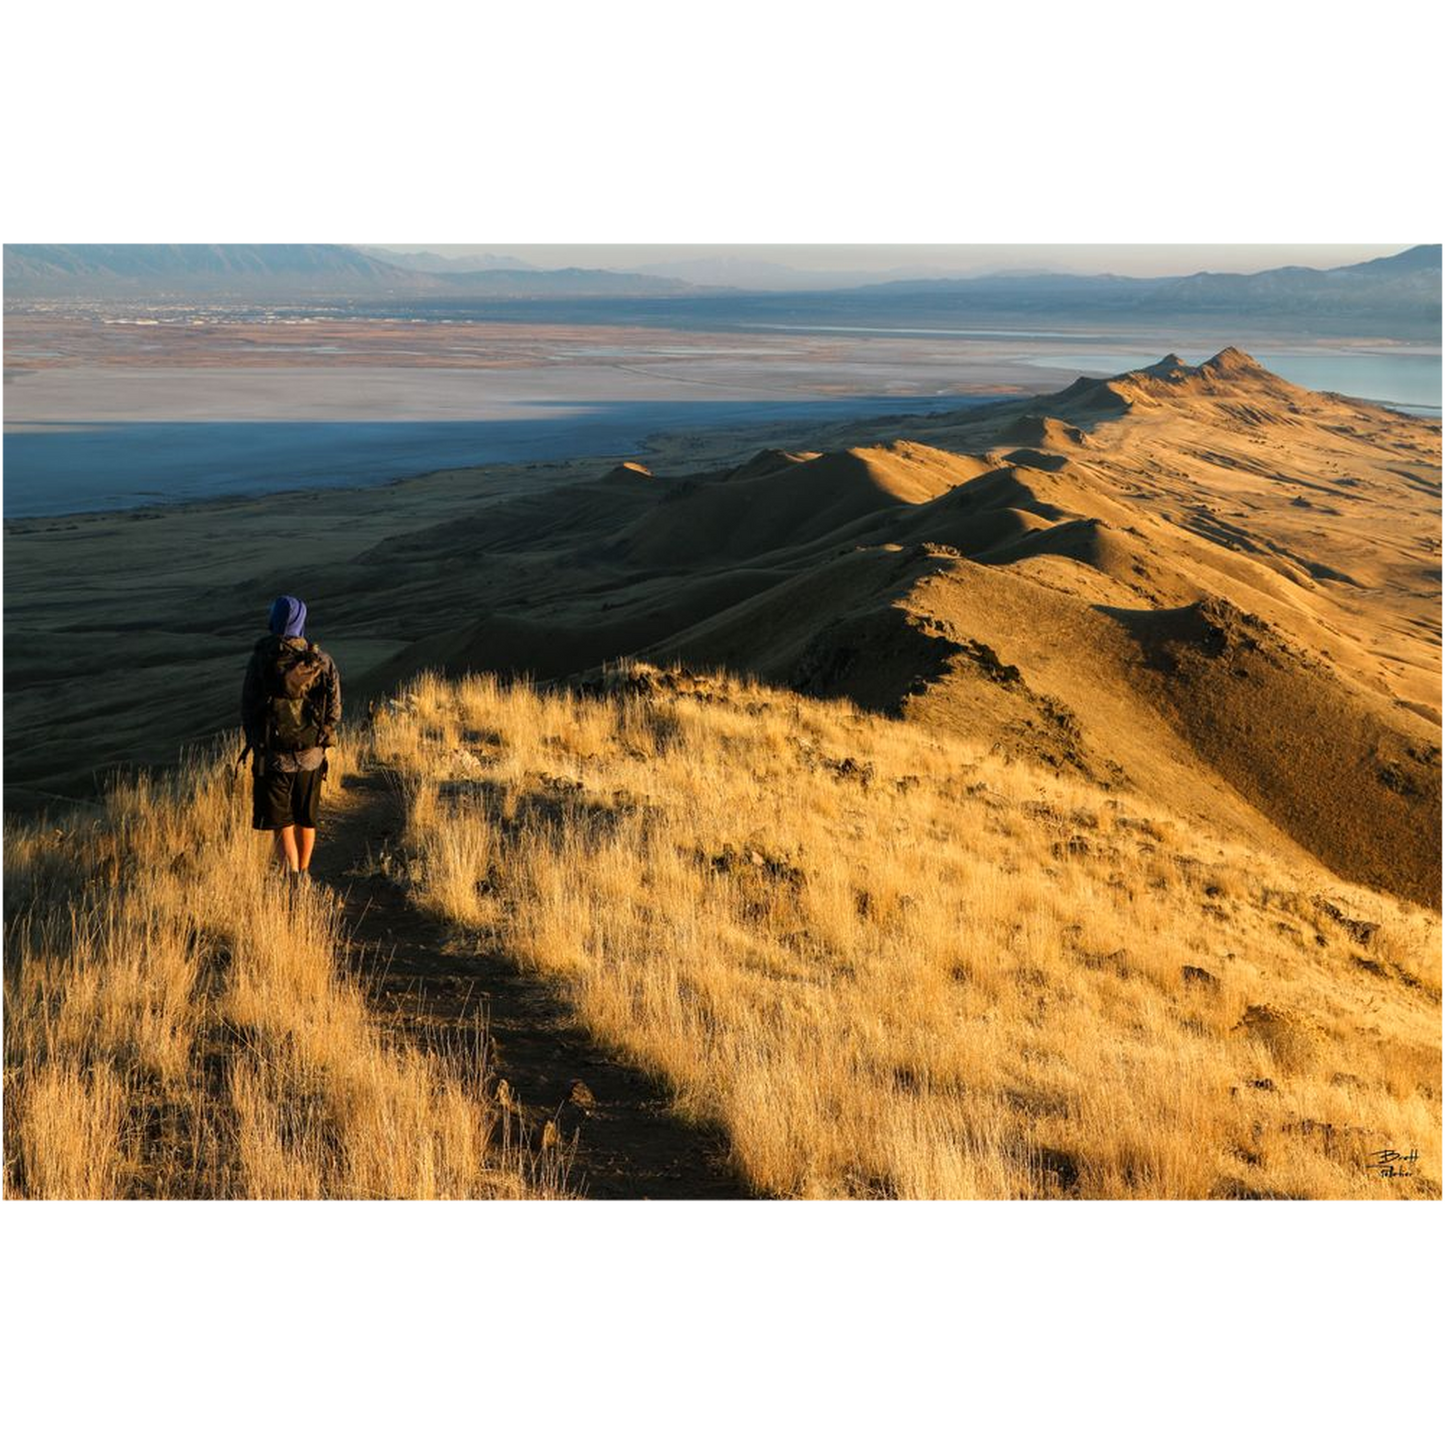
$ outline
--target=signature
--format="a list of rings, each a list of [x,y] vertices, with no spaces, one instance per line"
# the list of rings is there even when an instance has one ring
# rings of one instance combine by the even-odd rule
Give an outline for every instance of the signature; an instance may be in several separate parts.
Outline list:
[[[1411,1172],[1410,1166],[1418,1160],[1418,1150],[1413,1148],[1407,1153],[1388,1148],[1371,1152],[1368,1157],[1367,1169],[1383,1178],[1410,1177]]]

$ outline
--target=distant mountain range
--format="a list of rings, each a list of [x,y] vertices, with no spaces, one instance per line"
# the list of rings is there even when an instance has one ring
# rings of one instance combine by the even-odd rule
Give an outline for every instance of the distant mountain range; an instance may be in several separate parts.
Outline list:
[[[421,299],[455,297],[508,298],[666,296],[695,293],[701,289],[681,280],[595,269],[571,268],[541,271],[511,257],[466,258],[471,269],[452,270],[450,260],[424,252],[384,260],[383,253],[342,245],[16,245],[4,246],[5,295],[11,299],[143,299],[161,302],[203,299],[259,301]]]
[[[1320,309],[1333,314],[1364,312],[1417,315],[1424,307],[1439,311],[1441,291],[1441,246],[1419,245],[1396,255],[1325,270],[1295,265],[1249,274],[1202,272],[1182,277],[1138,278],[1110,275],[1085,276],[1041,273],[1005,274],[975,278],[943,278],[931,281],[899,280],[854,289],[863,294],[937,298],[944,295],[1020,310],[1055,309],[1062,303],[1077,308],[1116,312],[1252,314],[1260,310],[1298,312]]]
[[[1245,274],[1202,272],[1187,276],[1141,277],[1018,271],[974,277],[900,278],[828,290],[710,291],[669,303],[637,298],[607,306],[610,319],[637,325],[787,329],[939,330],[1120,332],[1178,343],[1187,336],[1275,336],[1381,338],[1439,344],[1441,332],[1441,246],[1425,245],[1366,262],[1326,269],[1292,266]],[[533,320],[553,319],[556,314],[540,304],[525,308]]]
[[[473,253],[450,257],[427,251],[402,252],[378,247],[358,247],[362,253],[378,260],[414,271],[447,274],[497,270],[519,272],[529,272],[539,270],[536,266],[515,256],[493,253]]]
[[[26,245],[4,246],[4,278],[7,295],[105,295],[118,291],[163,293],[172,290],[229,290],[251,294],[274,283],[361,287],[393,285],[409,273],[345,245]]]
[[[746,254],[719,254],[640,265],[634,268],[640,274],[685,280],[697,285],[737,289],[791,292],[846,289],[889,280],[902,280],[927,274],[918,268],[892,268],[885,272],[863,269],[825,270],[801,267],[752,257]]]
[[[1261,309],[1272,311],[1307,311],[1314,309],[1336,314],[1363,312],[1403,317],[1430,313],[1438,329],[1441,301],[1441,246],[1421,245],[1391,256],[1322,271],[1304,267],[1284,267],[1247,276],[1206,272],[1178,279],[1148,298],[1148,304],[1162,310],[1224,311],[1236,314]]]
[[[1206,272],[1165,278],[1014,272],[977,277],[903,278],[817,289],[818,275],[809,272],[797,291],[778,290],[782,268],[740,258],[732,268],[711,257],[686,276],[586,268],[542,269],[512,257],[487,253],[457,258],[335,245],[24,245],[4,246],[4,292],[9,300],[242,301],[279,304],[303,300],[358,303],[628,303],[632,315],[591,318],[692,326],[811,325],[948,327],[997,324],[1007,318],[1079,325],[1151,323],[1167,318],[1238,321],[1327,334],[1367,334],[1429,340],[1440,335],[1441,246],[1424,244],[1385,258],[1328,269],[1291,266],[1244,274]],[[702,278],[732,278],[732,285],[698,284]]]

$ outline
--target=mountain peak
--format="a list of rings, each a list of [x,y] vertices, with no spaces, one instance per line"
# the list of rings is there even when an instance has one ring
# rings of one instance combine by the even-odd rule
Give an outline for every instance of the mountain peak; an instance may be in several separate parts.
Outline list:
[[[1441,245],[1417,245],[1395,254],[1380,257],[1340,269],[1355,272],[1369,271],[1377,274],[1382,272],[1401,273],[1438,271],[1441,267]]]
[[[1209,371],[1220,374],[1263,373],[1266,369],[1256,359],[1237,347],[1228,346],[1201,365],[1200,371]]]
[[[1176,353],[1171,352],[1155,363],[1142,369],[1147,375],[1168,375],[1178,372],[1187,372],[1193,369]]]

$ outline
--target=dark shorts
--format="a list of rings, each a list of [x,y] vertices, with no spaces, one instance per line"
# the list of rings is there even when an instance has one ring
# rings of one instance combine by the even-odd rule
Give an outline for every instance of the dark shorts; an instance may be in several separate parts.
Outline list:
[[[320,809],[323,770],[319,768],[307,771],[289,772],[272,771],[255,776],[253,782],[253,829],[271,831],[293,825],[309,828],[316,828]]]

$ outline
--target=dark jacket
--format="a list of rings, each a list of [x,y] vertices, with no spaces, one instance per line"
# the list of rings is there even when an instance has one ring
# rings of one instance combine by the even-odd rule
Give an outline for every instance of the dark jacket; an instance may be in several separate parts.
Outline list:
[[[325,757],[324,746],[293,752],[267,752],[265,735],[267,691],[264,675],[265,658],[277,646],[304,650],[308,645],[304,638],[279,639],[268,634],[256,643],[246,670],[241,693],[241,720],[247,744],[255,751],[255,771],[309,771],[321,766]],[[307,697],[324,744],[331,742],[342,715],[341,692],[339,673],[333,658],[317,647],[324,669]]]

